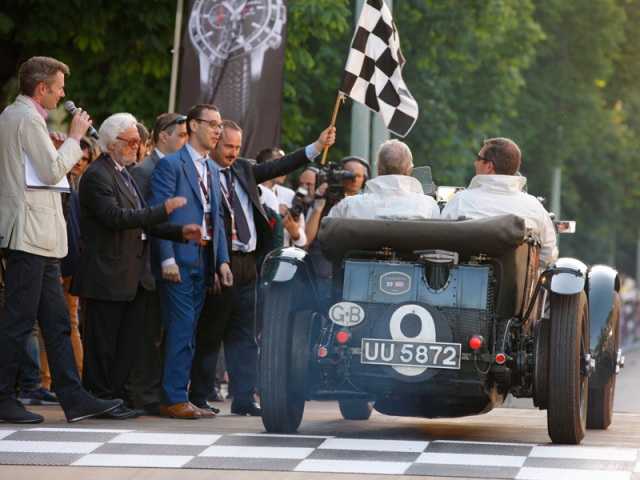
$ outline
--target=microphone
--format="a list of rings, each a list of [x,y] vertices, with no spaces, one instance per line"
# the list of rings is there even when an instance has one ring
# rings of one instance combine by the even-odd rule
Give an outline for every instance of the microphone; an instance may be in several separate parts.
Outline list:
[[[64,107],[67,111],[73,115],[77,112],[77,108],[75,105],[73,101],[69,100],[69,101],[65,102]],[[93,126],[89,126],[88,132],[93,138],[98,139],[99,139],[99,135],[98,133]]]

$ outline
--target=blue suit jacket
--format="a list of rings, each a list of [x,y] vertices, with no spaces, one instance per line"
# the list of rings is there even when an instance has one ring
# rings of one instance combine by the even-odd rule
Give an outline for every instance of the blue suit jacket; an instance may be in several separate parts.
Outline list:
[[[181,196],[187,198],[187,204],[171,213],[170,218],[172,222],[183,224],[196,224],[201,225],[203,221],[204,211],[197,171],[185,145],[179,150],[160,159],[153,171],[151,182],[149,204],[153,206],[175,196]],[[210,195],[212,212],[213,232],[212,262],[210,263],[207,282],[209,286],[213,285],[213,274],[221,264],[230,262],[224,230],[222,202],[219,173],[213,165],[211,160],[207,160],[211,188]],[[199,260],[198,253],[199,246],[194,242],[183,244],[161,239],[153,238],[152,270],[157,278],[161,278],[161,262],[170,258],[174,258],[178,266],[184,268],[197,268]]]

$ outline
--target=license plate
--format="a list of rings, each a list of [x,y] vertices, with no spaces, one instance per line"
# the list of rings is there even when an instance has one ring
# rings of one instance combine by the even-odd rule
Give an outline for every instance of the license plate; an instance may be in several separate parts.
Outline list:
[[[393,340],[363,338],[361,346],[361,363],[398,366],[407,366],[428,367],[446,369],[460,369],[461,353],[461,343],[393,341]]]

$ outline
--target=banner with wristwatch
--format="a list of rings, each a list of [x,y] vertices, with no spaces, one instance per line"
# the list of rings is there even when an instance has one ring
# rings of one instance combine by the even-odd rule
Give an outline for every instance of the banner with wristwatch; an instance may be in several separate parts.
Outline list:
[[[279,146],[287,15],[287,0],[193,0],[191,4],[188,25],[183,38],[183,49],[178,108],[179,113],[186,113],[195,103],[209,103],[218,106],[223,119],[234,120],[243,130],[243,143],[240,155],[247,158],[254,158],[261,149]]]

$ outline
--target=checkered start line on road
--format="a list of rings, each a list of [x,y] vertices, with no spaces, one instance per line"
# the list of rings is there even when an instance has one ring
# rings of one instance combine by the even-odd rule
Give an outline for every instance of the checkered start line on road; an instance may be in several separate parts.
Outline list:
[[[492,478],[528,480],[544,480],[561,478],[565,480],[640,480],[640,450],[631,448],[610,448],[586,446],[562,446],[484,442],[380,440],[294,435],[250,434],[215,435],[100,429],[38,428],[10,429],[0,429],[0,465],[42,465],[237,470],[282,471]]]

